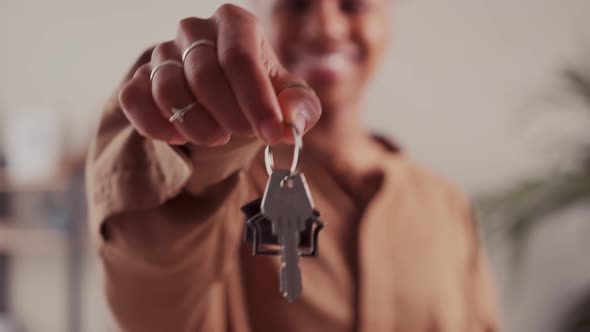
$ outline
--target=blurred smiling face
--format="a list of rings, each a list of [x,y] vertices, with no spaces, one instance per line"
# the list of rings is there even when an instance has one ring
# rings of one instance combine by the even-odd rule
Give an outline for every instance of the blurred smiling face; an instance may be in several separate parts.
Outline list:
[[[266,33],[283,64],[291,71],[305,79],[318,94],[325,108],[329,109],[342,107],[347,103],[355,103],[363,92],[367,82],[384,53],[390,39],[391,0],[257,0],[261,20],[265,23]]]

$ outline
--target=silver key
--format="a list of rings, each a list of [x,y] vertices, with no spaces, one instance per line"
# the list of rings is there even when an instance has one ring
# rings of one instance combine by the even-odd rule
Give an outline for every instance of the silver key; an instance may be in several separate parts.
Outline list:
[[[281,247],[280,252],[281,257],[280,284],[280,291],[289,302],[293,302],[302,292],[300,271],[298,266],[300,234],[305,228],[305,222],[313,216],[313,202],[304,175],[300,173],[293,174],[288,170],[272,170],[261,204],[261,212],[271,222],[273,235],[277,236]]]

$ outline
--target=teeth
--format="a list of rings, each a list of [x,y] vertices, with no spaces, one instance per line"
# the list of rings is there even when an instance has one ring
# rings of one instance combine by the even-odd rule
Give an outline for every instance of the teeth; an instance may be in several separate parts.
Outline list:
[[[338,71],[343,69],[350,64],[349,58],[345,54],[339,53],[332,53],[330,54],[321,54],[323,55],[307,54],[302,56],[300,64],[304,67],[323,67],[330,70]]]

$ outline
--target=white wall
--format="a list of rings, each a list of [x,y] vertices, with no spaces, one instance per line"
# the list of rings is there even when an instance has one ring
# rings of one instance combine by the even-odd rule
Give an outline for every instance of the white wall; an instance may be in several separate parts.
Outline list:
[[[521,138],[520,129],[515,127],[516,112],[524,112],[525,105],[550,89],[551,80],[557,70],[572,57],[580,43],[583,29],[590,30],[590,24],[582,25],[590,10],[590,2],[567,0],[494,0],[451,0],[437,1],[407,0],[400,2],[397,8],[396,37],[393,50],[372,95],[369,119],[372,124],[400,137],[414,155],[452,178],[469,191],[475,191],[506,180],[523,168],[536,164],[540,160],[528,160],[530,148]]]
[[[522,134],[514,120],[528,121],[518,114],[531,106],[531,101],[551,90],[556,71],[578,52],[578,46],[590,27],[584,21],[590,12],[590,2],[586,0],[438,0],[400,0],[396,5],[395,37],[394,46],[367,99],[368,109],[367,120],[375,128],[399,139],[414,156],[450,178],[467,191],[474,192],[497,186],[543,166],[551,158],[536,148],[535,140]],[[27,103],[49,103],[71,117],[75,137],[84,138],[90,136],[101,106],[129,65],[143,48],[158,41],[172,38],[177,20],[190,15],[210,15],[221,1],[153,1],[143,0],[55,1],[2,0],[0,7],[0,113],[9,114]],[[549,313],[554,309],[554,297],[563,289],[563,281],[580,284],[587,279],[590,269],[580,255],[580,248],[572,247],[571,234],[556,227],[537,243],[539,258],[550,252],[553,258],[530,268],[538,278],[523,291],[522,303],[509,302],[503,295],[507,331],[551,331]],[[63,330],[60,313],[53,303],[59,303],[59,268],[28,264],[24,261],[15,273],[19,314],[29,322],[31,331],[55,332]],[[104,313],[99,300],[98,282],[93,282],[94,287],[87,298],[92,304],[90,331],[107,331],[101,321]],[[566,258],[583,269],[574,276],[543,278],[556,262],[563,263]],[[502,252],[493,257],[499,281],[506,281]],[[46,295],[40,298],[29,288],[30,284],[47,285],[40,290]],[[98,272],[89,269],[89,274],[96,278]],[[38,279],[41,272],[45,277],[44,282]],[[526,310],[517,307],[526,302]]]

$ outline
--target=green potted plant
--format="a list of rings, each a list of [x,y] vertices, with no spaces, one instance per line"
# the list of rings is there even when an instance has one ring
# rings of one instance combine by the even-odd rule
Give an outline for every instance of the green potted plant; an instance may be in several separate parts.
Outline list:
[[[575,145],[571,159],[575,163],[564,169],[558,169],[547,172],[543,175],[526,178],[498,192],[482,195],[476,202],[484,228],[489,236],[498,236],[507,240],[512,247],[512,262],[521,263],[526,254],[525,249],[527,241],[532,233],[545,223],[559,221],[551,216],[579,204],[590,204],[590,140],[586,142],[579,140]],[[561,73],[561,77],[565,85],[565,90],[560,92],[561,98],[578,100],[590,117],[590,69],[587,73],[581,66],[568,66]],[[588,289],[572,307],[564,317],[560,331],[567,332],[590,332],[590,289]],[[590,138],[590,127],[586,137]],[[590,215],[588,226],[590,231]],[[515,268],[520,264],[512,264]]]

